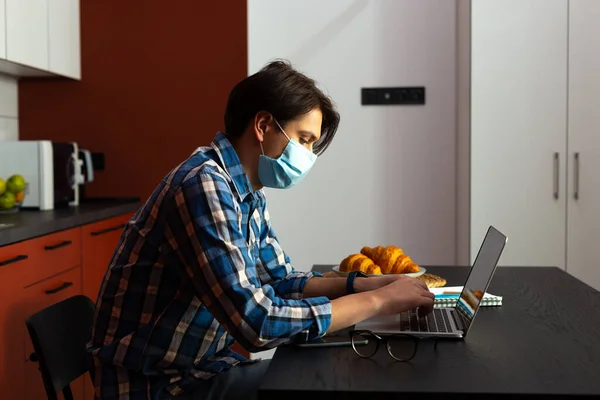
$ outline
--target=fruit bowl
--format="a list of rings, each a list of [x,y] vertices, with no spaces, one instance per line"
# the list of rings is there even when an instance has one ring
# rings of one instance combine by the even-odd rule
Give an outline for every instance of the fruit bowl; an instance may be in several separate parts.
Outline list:
[[[21,175],[12,175],[6,182],[0,179],[0,214],[11,214],[19,212],[20,209],[24,201],[27,184]]]
[[[20,209],[20,207],[19,206],[15,206],[9,209],[0,209],[0,215],[5,214],[11,214],[18,213]]]

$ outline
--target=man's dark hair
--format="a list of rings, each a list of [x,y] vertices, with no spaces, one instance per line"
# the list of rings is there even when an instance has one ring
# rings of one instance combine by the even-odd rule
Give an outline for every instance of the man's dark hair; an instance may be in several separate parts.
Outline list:
[[[246,78],[237,84],[230,93],[224,117],[226,133],[231,137],[240,137],[258,112],[263,111],[271,113],[276,120],[283,126],[288,122],[308,113],[315,109],[319,109],[322,114],[321,138],[314,144],[314,152],[321,155],[331,143],[338,128],[340,117],[330,98],[321,91],[314,80],[295,70],[288,61],[278,60],[268,64],[258,72]]]

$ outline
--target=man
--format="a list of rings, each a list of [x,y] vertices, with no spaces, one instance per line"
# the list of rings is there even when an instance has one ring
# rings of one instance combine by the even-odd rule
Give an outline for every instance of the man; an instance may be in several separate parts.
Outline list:
[[[225,133],[218,133],[210,147],[200,148],[164,178],[150,197],[129,222],[112,259],[100,290],[90,346],[97,399],[112,399],[213,398],[253,397],[267,365],[267,361],[251,362],[228,348],[236,341],[250,351],[265,350],[301,337],[311,339],[345,328],[371,316],[395,313],[419,307],[427,313],[433,308],[433,296],[421,281],[401,276],[370,278],[323,278],[318,274],[296,272],[280,246],[269,219],[263,187],[288,188],[302,180],[320,154],[330,145],[338,127],[339,117],[330,100],[317,87],[314,81],[295,70],[286,62],[276,61],[236,85],[230,94],[225,113]]]

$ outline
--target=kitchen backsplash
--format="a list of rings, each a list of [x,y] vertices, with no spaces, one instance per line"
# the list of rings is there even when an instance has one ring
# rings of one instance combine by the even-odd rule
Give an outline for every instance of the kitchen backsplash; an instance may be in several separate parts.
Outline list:
[[[0,74],[0,141],[5,140],[16,140],[19,138],[18,131],[18,92],[17,79],[10,76]]]

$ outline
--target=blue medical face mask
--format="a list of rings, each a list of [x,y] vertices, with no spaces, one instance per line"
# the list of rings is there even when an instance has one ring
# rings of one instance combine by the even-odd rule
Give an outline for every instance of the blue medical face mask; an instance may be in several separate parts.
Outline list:
[[[300,182],[307,174],[317,159],[316,155],[289,137],[276,120],[274,120],[281,131],[289,141],[280,157],[276,159],[264,155],[264,149],[263,154],[259,156],[258,176],[262,185],[266,187],[285,189],[290,187]]]

